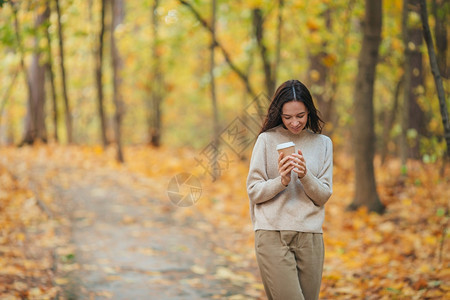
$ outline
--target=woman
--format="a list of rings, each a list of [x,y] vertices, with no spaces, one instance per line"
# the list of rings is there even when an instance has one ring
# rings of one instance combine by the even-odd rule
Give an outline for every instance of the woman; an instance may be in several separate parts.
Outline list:
[[[324,255],[324,249],[322,233],[322,226],[324,219],[324,206],[332,193],[332,168],[333,164],[332,143],[330,138],[320,134],[323,122],[320,118],[307,88],[299,80],[291,80],[282,84],[276,91],[271,102],[266,119],[253,149],[247,181],[247,191],[249,196],[251,218],[255,232],[255,251],[265,290],[269,299],[289,300],[294,299],[318,299],[321,284]],[[277,153],[276,145],[290,141],[295,142],[297,153],[285,157]]]

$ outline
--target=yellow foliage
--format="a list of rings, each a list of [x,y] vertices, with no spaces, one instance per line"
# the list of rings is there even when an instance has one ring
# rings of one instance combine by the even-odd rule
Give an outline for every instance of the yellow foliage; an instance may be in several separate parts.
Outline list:
[[[0,254],[0,299],[10,299],[11,295],[8,290],[14,291],[14,295],[29,299],[49,299],[55,297],[59,290],[47,282],[39,280],[53,273],[52,269],[53,265],[49,258],[48,247],[55,247],[53,225],[38,207],[32,193],[9,172],[0,162]],[[37,226],[40,231],[39,235],[35,234]],[[29,257],[34,252],[36,256]]]
[[[264,2],[264,0],[248,0],[250,1],[245,1],[246,5],[250,8],[254,9],[255,8],[261,8]]]
[[[328,53],[323,59],[323,64],[329,68],[334,66],[337,62],[337,56],[335,54],[331,53]]]
[[[306,21],[306,25],[310,31],[315,31],[319,29],[320,27],[320,25],[318,23],[316,18],[308,18],[307,23]]]

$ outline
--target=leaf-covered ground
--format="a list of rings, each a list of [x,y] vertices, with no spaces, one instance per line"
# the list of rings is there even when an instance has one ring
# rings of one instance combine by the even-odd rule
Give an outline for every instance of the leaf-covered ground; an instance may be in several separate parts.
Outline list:
[[[130,238],[146,234],[141,229],[163,224],[168,228],[177,224],[189,224],[180,231],[206,247],[205,259],[185,259],[189,265],[181,277],[146,270],[143,274],[152,284],[164,286],[184,286],[194,290],[207,290],[214,283],[216,292],[203,297],[222,299],[265,299],[254,256],[253,233],[248,213],[248,200],[245,189],[248,161],[236,159],[227,162],[219,180],[212,181],[207,166],[199,164],[199,150],[139,147],[126,148],[126,165],[119,165],[114,162],[114,149],[103,150],[98,147],[46,146],[0,149],[0,299],[49,299],[57,295],[64,296],[72,282],[69,273],[87,274],[97,272],[100,265],[109,285],[102,290],[89,285],[96,293],[88,295],[100,298],[115,298],[113,287],[129,279],[120,268],[108,265],[108,258],[82,258],[72,248],[84,250],[89,247],[77,245],[76,231],[91,226],[95,239],[98,212],[90,204],[74,215],[68,216],[68,208],[61,205],[61,199],[77,199],[76,203],[104,198],[116,201],[112,207],[121,212],[121,218],[108,223],[109,229],[122,230],[134,229]],[[440,164],[428,165],[412,161],[408,166],[408,177],[401,178],[399,161],[391,160],[382,165],[376,161],[378,191],[382,200],[387,206],[386,214],[380,216],[361,209],[355,212],[345,211],[353,196],[353,173],[351,156],[335,153],[334,194],[327,204],[324,231],[326,252],[321,299],[450,299],[449,212],[449,196],[450,168],[442,172]],[[180,173],[190,173],[201,182],[201,195],[195,205],[184,207],[175,206],[168,197],[169,182]],[[153,244],[136,246],[129,251],[136,253],[136,260],[166,259],[171,254],[184,249],[156,249]],[[137,195],[128,199],[124,190],[114,190],[120,186],[127,187]],[[131,214],[137,206],[147,218]],[[99,234],[105,231],[105,223],[101,223]],[[107,246],[113,248],[119,245],[118,241]],[[107,191],[111,191],[120,196],[114,198]],[[94,259],[101,260],[99,264],[91,263]]]

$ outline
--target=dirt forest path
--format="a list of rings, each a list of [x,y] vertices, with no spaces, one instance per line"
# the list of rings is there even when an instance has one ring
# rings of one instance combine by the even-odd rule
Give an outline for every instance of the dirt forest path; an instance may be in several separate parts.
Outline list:
[[[68,237],[66,245],[62,245],[56,250],[57,270],[61,290],[60,295],[63,299],[259,299],[261,295],[253,292],[249,294],[248,287],[252,282],[237,280],[235,274],[230,271],[227,260],[216,252],[221,240],[213,237],[219,234],[198,214],[194,212],[189,218],[179,218],[178,209],[187,209],[176,207],[167,199],[162,200],[155,197],[153,192],[155,183],[151,179],[118,169],[88,167],[59,163],[44,155],[30,162],[22,160],[20,156],[5,158],[0,162],[19,178],[26,178],[27,184],[35,193],[45,210],[61,223],[57,234]],[[256,271],[242,269],[243,273]]]

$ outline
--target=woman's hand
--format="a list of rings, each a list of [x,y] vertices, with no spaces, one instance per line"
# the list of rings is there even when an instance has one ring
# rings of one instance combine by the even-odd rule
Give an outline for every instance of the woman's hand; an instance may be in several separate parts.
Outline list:
[[[300,179],[304,177],[306,174],[307,173],[306,162],[301,151],[299,150],[298,149],[298,153],[299,154],[295,153],[290,156],[293,157],[292,162],[292,164],[294,167],[293,171],[297,174]]]
[[[295,166],[291,163],[292,157],[290,156],[284,157],[284,153],[280,153],[278,160],[278,171],[281,176],[281,181],[284,186],[288,185],[291,179],[291,172],[294,168]]]

